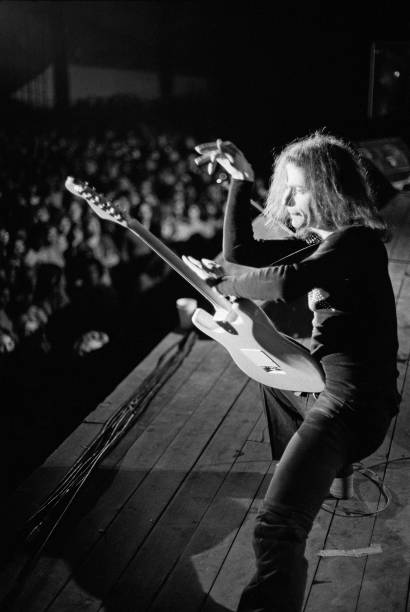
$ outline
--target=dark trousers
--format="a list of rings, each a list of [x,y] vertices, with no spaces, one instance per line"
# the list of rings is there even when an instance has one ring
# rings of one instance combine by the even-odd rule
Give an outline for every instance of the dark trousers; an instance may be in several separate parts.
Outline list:
[[[343,471],[346,466],[367,456],[376,450],[383,440],[391,420],[391,412],[380,410],[375,413],[379,416],[371,424],[353,411],[343,409],[343,405],[324,391],[317,400],[311,395],[299,397],[292,393],[263,387],[263,396],[268,419],[274,457],[281,455],[261,508],[257,515],[253,542],[256,559],[256,573],[242,594],[237,612],[301,612],[306,582],[307,564],[304,555],[306,540],[315,518],[335,476]]]

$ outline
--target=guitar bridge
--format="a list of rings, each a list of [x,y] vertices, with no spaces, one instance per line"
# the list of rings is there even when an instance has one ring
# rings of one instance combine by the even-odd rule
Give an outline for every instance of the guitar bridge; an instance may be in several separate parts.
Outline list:
[[[278,374],[285,374],[284,370],[267,354],[263,351],[259,349],[240,349],[243,354],[251,361],[267,373]]]

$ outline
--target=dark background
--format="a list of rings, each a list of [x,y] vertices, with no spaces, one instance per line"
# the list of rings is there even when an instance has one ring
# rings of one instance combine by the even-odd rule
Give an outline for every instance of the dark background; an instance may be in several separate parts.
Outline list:
[[[175,73],[205,76],[208,81],[208,92],[198,103],[197,121],[205,132],[223,129],[225,137],[240,138],[260,150],[323,126],[347,136],[358,137],[380,134],[395,128],[407,130],[408,105],[403,91],[408,87],[410,72],[407,53],[410,37],[409,11],[405,2],[351,2],[264,3],[256,2],[1,2],[0,84],[3,102],[7,95],[53,61],[56,70],[59,104],[64,107],[68,101],[64,75],[65,63],[121,68],[154,70],[160,74],[163,100],[172,100],[172,80]],[[369,121],[368,104],[371,46],[376,40],[382,49],[385,42],[401,43],[393,57],[378,64],[379,70],[393,71],[401,68],[400,85],[393,83],[389,91],[388,107],[380,121]],[[199,103],[206,104],[206,112],[202,113]],[[195,120],[195,107],[192,114],[186,121]]]

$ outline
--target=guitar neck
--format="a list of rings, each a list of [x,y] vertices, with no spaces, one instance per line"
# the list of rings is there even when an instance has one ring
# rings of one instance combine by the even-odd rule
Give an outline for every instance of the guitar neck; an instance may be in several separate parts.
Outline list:
[[[189,283],[211,303],[216,308],[221,308],[228,311],[232,309],[231,303],[213,289],[202,279],[198,276],[169,248],[160,240],[135,219],[128,218],[127,221],[127,228],[138,237]]]

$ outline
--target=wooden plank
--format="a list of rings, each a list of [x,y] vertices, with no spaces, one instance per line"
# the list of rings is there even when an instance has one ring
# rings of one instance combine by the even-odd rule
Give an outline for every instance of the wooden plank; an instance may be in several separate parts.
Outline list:
[[[275,469],[276,462],[273,462],[249,507],[246,517],[240,528],[215,580],[203,612],[211,612],[214,608],[214,602],[229,609],[236,609],[242,591],[253,575],[255,570],[255,564],[252,543],[255,516],[265,495]],[[323,547],[332,517],[328,512],[321,511],[315,521],[306,546],[306,557],[308,561],[307,589],[308,593],[316,568],[317,556],[317,550]],[[334,502],[329,500],[329,507],[334,506]],[[234,590],[231,585],[235,585]]]
[[[21,526],[24,522],[37,508],[40,502],[52,491],[76,460],[89,445],[101,429],[101,425],[92,423],[82,423],[48,458],[41,467],[36,470],[7,500],[7,505],[2,509],[7,513],[8,519],[17,526]]]
[[[257,423],[249,436],[248,440],[251,441],[263,444],[268,448],[270,454],[270,442],[267,423],[265,413],[263,412],[260,417]]]
[[[258,479],[244,492],[243,497],[238,499],[241,503],[242,508],[235,525],[231,525],[231,533],[223,538],[220,544],[215,547],[204,548],[200,556],[193,559],[205,596],[205,603],[200,609],[206,612],[217,609],[236,609],[242,591],[254,573],[254,556],[252,546],[252,539],[255,516],[257,512],[271,478],[274,466],[272,462],[268,463],[266,458],[266,466],[261,466],[261,472]],[[248,454],[257,452],[256,442],[248,442],[245,448],[245,461]],[[266,453],[266,449],[260,452]],[[223,514],[223,508],[219,511]],[[224,522],[220,527],[224,528]],[[220,538],[224,536],[222,531]],[[212,538],[212,532],[208,539]]]
[[[183,453],[182,441],[177,435],[173,444],[166,448],[165,455],[161,458],[133,496],[122,510],[121,514],[110,529],[105,533],[105,541],[101,542],[101,550],[97,547],[92,553],[85,566],[92,568],[90,574],[94,574],[94,564],[99,562],[100,556],[104,554],[106,546],[113,546],[120,551],[121,562],[112,567],[108,566],[102,577],[104,582],[102,588],[107,591],[154,526],[157,519],[165,509],[185,477],[192,464],[197,458],[200,448],[196,448],[198,430],[192,437],[192,448]],[[214,410],[213,392],[203,398],[203,402],[195,405],[195,410],[192,410],[192,393],[188,394],[191,413],[202,419],[202,427],[206,428],[206,415],[209,420],[209,406]],[[65,604],[67,597],[71,603],[74,593],[72,583],[62,594],[52,607],[58,609]],[[222,368],[217,365],[214,358],[213,363],[215,371],[226,378]],[[222,417],[226,407],[222,405],[222,414],[214,415],[218,422]],[[175,407],[180,414],[182,410],[182,401]],[[209,435],[209,430],[204,433],[206,441]],[[215,423],[210,422],[210,426],[215,428]],[[98,606],[98,599],[93,603]],[[243,380],[245,375],[239,373]],[[235,393],[239,392],[236,385]],[[93,604],[90,609],[95,609]],[[203,379],[203,373],[199,378]],[[74,605],[80,605],[79,601]],[[175,413],[173,418],[175,422]]]
[[[117,463],[125,454],[125,467],[131,463],[133,459],[127,458],[127,452],[133,454],[130,448],[146,428],[141,429],[139,422],[133,429],[110,454],[102,463],[87,485],[85,495],[88,499],[85,505],[88,510],[79,525],[79,530],[87,535],[86,541],[94,541],[96,537],[101,537],[101,532],[105,527],[107,521],[111,520],[121,500],[121,494],[126,496],[124,481],[129,482],[133,490],[137,483],[135,479],[130,477],[130,471],[117,472],[118,480],[122,483],[115,490],[111,498],[109,485],[112,480],[112,470],[118,471]],[[37,501],[44,498],[45,493],[44,487],[47,482],[47,494],[51,480],[47,471],[49,464],[62,463],[66,465],[62,473],[52,480],[53,487],[58,483],[76,458],[94,438],[102,426],[91,423],[87,423],[80,426],[61,446],[37,472],[33,478],[34,482],[29,481],[24,484],[16,502],[18,506],[22,497],[31,499],[34,485],[37,481],[42,484],[41,495],[35,497]],[[144,417],[145,427],[150,421],[164,406],[164,396],[170,401],[190,376],[195,368],[214,350],[223,351],[212,342],[197,340],[189,356],[178,370],[154,399]],[[31,582],[35,584],[38,576],[42,582],[44,576],[58,585],[57,572],[59,563],[56,559],[53,570],[49,560],[45,558],[39,562]],[[13,566],[14,575],[19,570],[26,557],[25,555],[18,555]],[[94,508],[88,509],[92,499],[99,501]],[[22,516],[16,522],[17,526],[21,525],[26,516]],[[102,523],[96,532],[95,527],[96,522]],[[10,572],[6,584],[7,588],[11,578]],[[64,563],[64,578],[68,569]],[[84,551],[82,546],[78,552],[79,556]],[[84,432],[88,432],[87,437],[83,440]],[[77,456],[72,450],[76,448]],[[129,477],[124,479],[123,475]]]
[[[352,567],[341,567],[336,564],[340,561],[346,565],[346,559],[340,558],[331,566],[325,564],[327,560],[323,560],[318,554],[321,550],[338,547],[347,549],[350,540],[351,548],[357,547],[356,543],[357,531],[362,538],[362,530],[366,527],[361,521],[365,519],[341,518],[331,512],[342,513],[348,511],[358,512],[368,508],[376,509],[378,500],[375,496],[376,490],[359,474],[355,474],[355,481],[356,501],[340,502],[329,499],[325,501],[328,510],[322,509],[316,518],[307,542],[306,555],[308,562],[308,571],[304,611],[318,609],[333,597],[333,605],[341,605],[343,610],[355,610],[355,605],[351,609],[345,595],[347,583],[350,587],[352,582],[360,586],[361,579],[364,569],[356,562],[355,573],[351,573]],[[394,426],[394,422],[382,445],[377,449],[373,455],[362,461],[363,466],[386,461]]]
[[[156,394],[151,401],[148,408],[139,418],[128,434],[120,443],[104,460],[101,467],[106,470],[116,466],[120,460],[147,428],[163,410],[167,410],[168,405],[182,387],[189,379],[197,368],[207,359],[212,358],[212,353],[217,345],[212,341],[197,339],[189,355],[175,372],[172,376]]]
[[[151,373],[156,365],[159,358],[168,350],[178,343],[182,339],[182,335],[173,332],[166,335],[160,343],[130,372],[104,401],[99,404],[86,418],[87,422],[105,423],[119,408],[130,400],[138,387],[147,375]]]
[[[228,552],[210,592],[203,612],[210,612],[214,610],[214,603],[233,610],[237,607],[242,590],[248,583],[255,571],[255,564],[252,546],[252,541],[255,517],[271,480],[276,463],[273,463],[258,490],[255,497],[250,506],[244,522],[238,532],[233,544]],[[305,555],[308,561],[307,590],[308,591],[315,571],[316,551],[320,549],[328,531],[332,516],[322,510],[316,519],[308,540]],[[329,502],[330,507],[334,502]]]
[[[351,519],[346,519],[337,517],[333,518],[331,513],[321,510],[315,521],[307,542],[306,555],[309,564],[308,568],[306,598],[314,592],[314,597],[310,598],[306,610],[317,610],[331,600],[332,593],[329,589],[329,584],[339,575],[344,575],[344,579],[337,582],[337,596],[344,598],[340,610],[354,610],[354,604],[351,609],[345,598],[346,584],[351,584],[348,579],[348,572],[339,567],[334,569],[330,577],[317,571],[320,561],[318,554],[319,550],[326,548],[340,548],[336,541],[341,538],[346,547],[347,538],[356,543],[356,536],[362,537],[363,526],[362,519],[357,519],[354,526]],[[241,587],[245,585],[253,573],[252,552],[250,544],[251,540],[254,517],[259,501],[250,509],[250,513],[240,531],[230,554],[221,570],[212,593],[220,605],[230,606],[234,609],[238,602],[237,595],[233,593],[231,588],[233,577],[238,574],[242,576]],[[376,507],[377,499],[372,499],[377,491],[362,477],[357,485],[360,489],[360,499],[365,501],[372,508]],[[388,435],[383,445],[368,461],[385,461],[390,443]],[[339,508],[340,512],[343,508],[342,502],[327,500],[326,504],[330,510]],[[359,567],[359,573],[356,567],[356,597],[360,586],[363,569]],[[364,509],[364,502],[356,504],[346,502],[351,510]],[[263,497],[270,480],[270,475],[262,486],[258,496]],[[315,590],[318,586],[320,591],[318,597]],[[337,597],[331,602],[334,606]],[[347,528],[343,523],[348,520]],[[364,490],[367,486],[369,495]],[[331,529],[332,537],[328,536]]]
[[[390,489],[392,497],[390,505],[385,511],[377,516],[372,541],[381,544],[383,550],[382,554],[369,557],[366,564],[366,571],[361,590],[357,608],[357,612],[366,612],[370,610],[377,612],[384,612],[388,610],[403,610],[408,609],[408,590],[410,574],[409,564],[410,558],[410,532],[408,527],[410,518],[410,482],[408,476],[410,461],[410,415],[408,409],[410,405],[410,377],[407,373],[403,395],[402,408],[398,418],[389,459],[387,466],[382,465],[374,468],[382,476],[385,468],[384,484]],[[399,461],[404,458],[409,458],[409,460]]]
[[[205,599],[211,588],[222,564],[246,515],[250,502],[255,496],[263,477],[270,465],[270,454],[264,444],[247,440],[241,449],[241,453],[236,460],[189,542],[168,577],[157,597],[149,609],[156,612],[177,610],[188,612],[201,609]],[[236,576],[230,584],[231,589],[237,593],[241,592],[241,585]]]
[[[138,367],[111,393],[107,402],[99,405],[102,409],[107,411],[103,418],[97,419],[90,415],[84,421],[50,456],[8,499],[7,505],[10,510],[10,515],[16,523],[22,523],[33,510],[38,502],[51,491],[64,474],[98,434],[101,429],[99,424],[115,412],[114,407],[120,408],[124,401],[125,397],[129,398],[136,390],[138,385],[148,372],[148,368],[155,365],[160,355],[171,346],[180,338],[180,334],[170,333]],[[206,354],[212,348],[212,343],[198,340],[193,350],[196,355],[190,362],[192,367],[197,366],[198,359],[203,359]],[[174,389],[178,388],[180,376],[175,375],[167,387],[166,392],[169,397]],[[182,376],[185,372],[181,366]],[[97,414],[98,409],[91,414]],[[161,397],[161,390],[157,396]],[[108,414],[108,406],[110,406],[110,411]]]
[[[366,562],[365,558],[344,557],[340,556],[320,558],[317,564],[317,570],[307,600],[305,612],[314,612],[328,605],[332,610],[354,610],[359,595]],[[376,516],[351,517],[335,515],[332,519],[328,535],[321,548],[336,550],[340,549],[349,550],[370,546]],[[380,492],[377,487],[367,479],[356,472],[355,477],[355,500],[340,501],[335,504],[335,511],[340,514],[352,512],[375,512],[380,500]],[[390,446],[390,436],[386,436],[384,443],[367,461],[371,463],[375,462],[386,461]],[[316,556],[320,550],[315,550]]]
[[[64,543],[61,557],[71,559],[69,568],[64,562],[56,563],[48,590],[55,592],[55,583],[60,587],[69,579],[73,568],[76,576],[76,568],[85,555],[92,551],[81,569],[81,575],[92,583],[96,574],[106,581],[104,588],[109,588],[117,573],[134,553],[135,543],[128,530],[138,529],[140,534],[146,534],[151,530],[157,515],[161,513],[174,493],[184,475],[178,472],[167,471],[157,468],[150,475],[150,471],[178,435],[185,424],[200,407],[201,403],[231,362],[229,355],[223,348],[215,344],[212,350],[211,358],[206,360],[202,367],[194,372],[188,381],[168,405],[167,410],[162,412],[139,438],[123,459],[108,488],[103,507],[93,511],[93,522],[84,521],[71,535],[70,540]],[[52,608],[57,609],[90,607],[90,600],[73,581],[71,588],[65,589]],[[106,559],[108,549],[110,559]],[[38,582],[42,580],[39,574]]]
[[[255,478],[261,478],[270,462],[268,457],[261,476],[256,470],[254,465],[247,466],[248,470],[241,469],[240,475],[234,476],[232,470],[234,465],[244,465],[241,461],[248,436],[260,414],[260,407],[255,404],[255,385],[250,385],[240,397],[221,424],[190,473],[158,522],[116,585],[107,601],[114,609],[129,610],[146,610],[162,585],[172,573],[174,568],[190,541],[194,536],[216,497],[226,488],[231,492],[241,484],[243,492],[246,485],[254,487]],[[235,503],[231,500],[226,500],[227,504],[225,510],[227,514],[235,510]],[[222,395],[229,392],[224,382],[219,391]],[[204,423],[209,422],[209,416],[205,415]],[[238,519],[235,511],[232,519]],[[188,610],[194,610],[192,601],[191,606]],[[266,446],[264,452],[266,458]]]
[[[3,535],[2,556],[2,562],[7,561],[0,574],[0,602],[10,590],[24,564],[30,556],[30,552],[22,549],[15,551],[19,530],[25,522],[38,508],[40,503],[55,487],[65,475],[72,464],[96,436],[102,426],[95,424],[81,424],[68,439],[67,439],[55,450],[42,467],[35,471],[31,477],[21,485],[8,501],[7,505],[2,506],[2,512],[3,524],[8,525]]]

